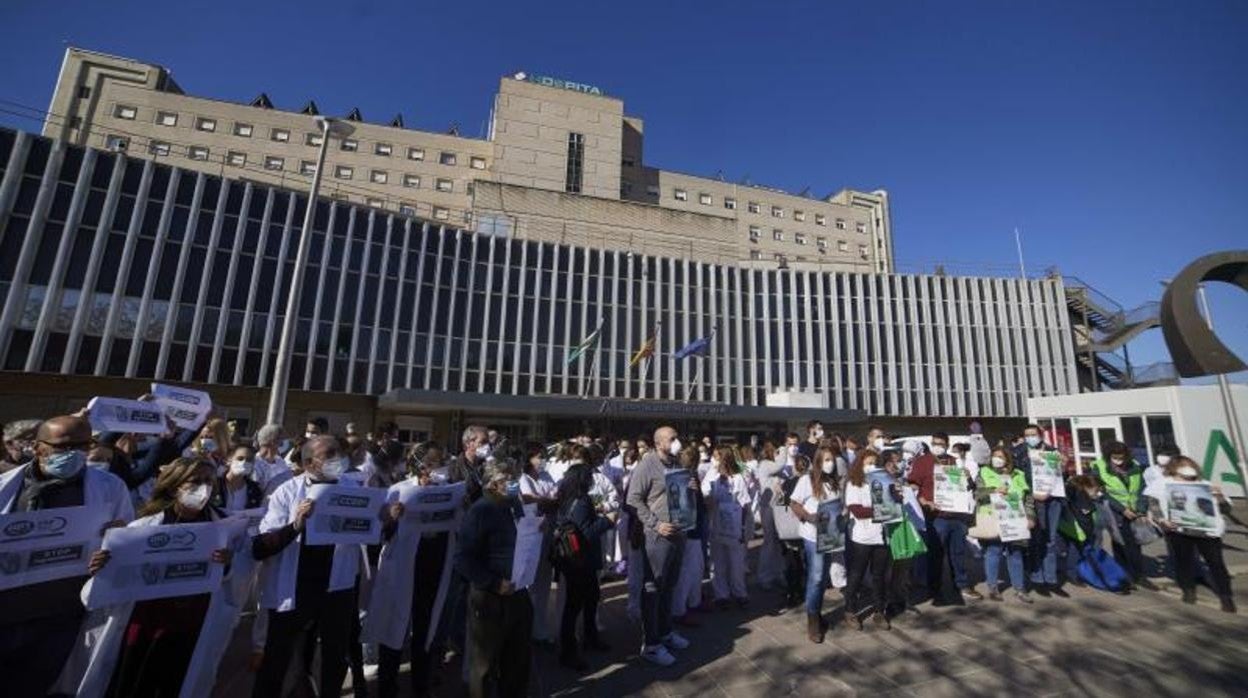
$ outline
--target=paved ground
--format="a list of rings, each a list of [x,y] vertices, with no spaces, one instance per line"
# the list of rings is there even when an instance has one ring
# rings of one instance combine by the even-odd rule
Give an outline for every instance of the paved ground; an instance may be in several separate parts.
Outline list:
[[[544,696],[904,696],[1174,696],[1248,696],[1248,529],[1233,523],[1225,541],[1228,563],[1234,574],[1240,615],[1222,614],[1210,590],[1202,587],[1198,606],[1183,605],[1172,583],[1158,593],[1141,591],[1125,596],[1074,588],[1070,599],[1040,598],[1030,607],[1008,597],[1001,603],[982,601],[966,607],[933,608],[929,603],[895,621],[892,630],[833,630],[821,646],[805,640],[805,618],[801,611],[776,615],[772,595],[756,592],[752,608],[702,615],[703,626],[684,632],[693,643],[674,667],[659,669],[636,659],[637,629],[624,617],[624,585],[617,583],[604,588],[606,634],[615,651],[604,656],[589,656],[591,671],[581,677],[558,666],[555,653],[536,650],[534,680],[529,695]],[[217,693],[222,696],[247,695],[251,683],[239,653],[228,659]],[[462,695],[450,677],[458,675],[458,665],[448,666],[437,696]],[[839,606],[840,594],[832,590],[825,601],[825,613]],[[1159,557],[1165,550],[1159,542],[1146,551]],[[1248,522],[1248,508],[1240,507],[1238,519]]]

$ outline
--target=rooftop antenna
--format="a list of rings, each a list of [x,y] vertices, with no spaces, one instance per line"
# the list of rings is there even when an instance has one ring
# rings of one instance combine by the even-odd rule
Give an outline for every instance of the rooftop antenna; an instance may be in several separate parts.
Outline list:
[[[1016,245],[1019,259],[1020,271],[1023,281],[1027,279],[1027,275],[1024,262],[1023,248],[1021,242],[1021,233],[1019,228],[1015,227],[1014,232],[1016,241]]]
[[[808,197],[811,187],[807,185],[804,189],[799,192],[798,197]]]
[[[718,169],[716,174],[716,178],[721,182],[725,181],[725,179],[724,174],[722,169]]]
[[[447,135],[458,136],[459,134],[459,127],[458,123],[452,123],[449,127],[447,131]]]

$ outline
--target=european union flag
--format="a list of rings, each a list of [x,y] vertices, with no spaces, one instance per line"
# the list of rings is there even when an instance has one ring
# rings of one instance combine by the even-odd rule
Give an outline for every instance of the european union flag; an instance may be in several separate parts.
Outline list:
[[[677,359],[683,359],[692,356],[698,356],[705,355],[709,348],[714,332],[709,335],[695,340],[675,352],[673,356]]]

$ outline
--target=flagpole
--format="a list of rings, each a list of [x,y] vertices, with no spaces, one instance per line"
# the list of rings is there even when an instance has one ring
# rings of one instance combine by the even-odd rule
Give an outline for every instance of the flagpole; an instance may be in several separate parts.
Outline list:
[[[591,361],[589,373],[594,375],[598,362],[598,358],[599,354],[598,347],[596,347],[594,355]],[[589,390],[589,384],[588,381],[582,384],[582,393],[581,397],[583,398],[587,397]]]
[[[702,368],[702,361],[698,361],[695,373],[687,388],[686,402],[691,400],[695,385],[697,384]],[[694,358],[702,359],[703,357],[699,355]]]

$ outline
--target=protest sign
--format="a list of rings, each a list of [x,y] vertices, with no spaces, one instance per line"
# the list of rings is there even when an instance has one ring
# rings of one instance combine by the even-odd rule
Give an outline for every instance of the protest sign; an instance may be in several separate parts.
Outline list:
[[[462,508],[465,486],[462,482],[449,485],[436,485],[420,486],[410,481],[405,481],[390,487],[389,501],[400,501],[404,506],[404,515],[402,525],[415,527],[423,532],[447,531],[457,526],[458,515]]]
[[[381,529],[380,513],[386,499],[387,491],[377,488],[330,484],[313,484],[308,489],[308,498],[315,502],[304,533],[307,545],[374,544],[380,543]]]
[[[957,466],[943,466],[937,465],[933,471],[933,495],[935,508],[943,512],[969,514],[973,511],[973,494],[968,488],[968,474],[965,468]]]
[[[1062,475],[1062,455],[1056,451],[1050,451],[1030,450],[1029,455],[1032,474],[1032,489],[1035,496],[1042,498],[1050,496],[1057,497],[1066,497],[1065,486]]]
[[[257,534],[259,525],[267,511],[267,507],[255,507],[257,508],[247,509],[230,512],[230,518],[243,521],[248,534],[253,536]]]
[[[212,401],[207,392],[157,383],[151,383],[151,392],[155,399],[155,403],[164,408],[166,416],[180,429],[196,430],[205,422],[212,409]]]
[[[111,553],[109,561],[91,580],[85,588],[86,605],[89,610],[133,601],[208,593],[214,591],[221,583],[224,565],[211,561],[213,551],[227,547],[232,526],[223,522],[126,527],[109,529],[105,534],[102,547]]]
[[[866,474],[872,503],[872,521],[876,523],[894,523],[899,521],[904,517],[903,504],[894,496],[895,480],[886,470],[876,470]]]
[[[839,499],[822,501],[818,506],[816,528],[817,532],[816,549],[818,553],[828,553],[843,550],[845,546],[844,536],[840,526],[840,516],[843,510],[843,502]]]
[[[163,408],[157,403],[110,397],[95,397],[88,404],[89,423],[93,432],[109,432],[155,434],[163,433],[166,429],[166,422]]]
[[[1220,535],[1225,529],[1210,482],[1165,482],[1165,495],[1161,503],[1166,520],[1175,525],[1184,532],[1214,536]]]
[[[76,506],[0,515],[0,590],[8,589],[67,577],[86,576],[89,557],[101,544],[100,531],[105,522],[102,516],[81,506]]]
[[[694,529],[697,525],[697,511],[693,492],[690,487],[691,475],[687,470],[680,469],[666,471],[665,482],[667,490],[667,500],[670,518],[670,522],[680,530],[688,531]]]
[[[1004,495],[994,492],[991,496],[992,507],[997,516],[1000,533],[1000,541],[1007,542],[1026,540],[1030,538],[1030,531],[1028,527],[1028,522],[1021,495],[1010,494]]]

